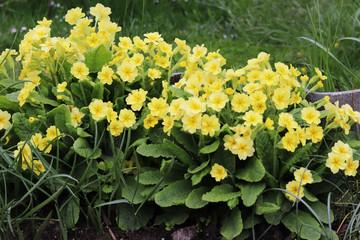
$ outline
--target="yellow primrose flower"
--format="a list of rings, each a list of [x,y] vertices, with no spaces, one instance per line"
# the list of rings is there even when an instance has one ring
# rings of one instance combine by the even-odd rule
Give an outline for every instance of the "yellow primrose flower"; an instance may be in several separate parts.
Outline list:
[[[100,38],[97,33],[91,33],[90,36],[89,35],[86,39],[86,43],[89,44],[90,48],[95,48],[100,45],[101,41],[100,43]]]
[[[57,92],[64,92],[66,90],[67,82],[62,82],[64,83],[58,84],[57,88]]]
[[[214,59],[213,59],[205,64],[204,67],[205,72],[210,73],[214,75],[218,75],[221,71],[220,59],[218,58]]]
[[[216,178],[214,179],[218,182],[226,178],[227,176],[227,172],[223,166],[216,163],[212,166],[211,172],[210,170],[211,177]]]
[[[302,146],[305,146],[307,138],[308,140],[309,138],[306,133],[305,129],[300,127],[299,125],[298,127],[297,127],[295,132],[298,137],[299,141],[300,143],[301,141]]]
[[[85,80],[87,77],[89,73],[89,70],[83,62],[77,62],[75,63],[74,63],[71,69],[71,74],[76,78],[80,80]]]
[[[141,66],[142,62],[143,64],[144,57],[143,55],[139,53],[135,53],[131,59],[131,62],[136,66]]]
[[[258,102],[253,102],[252,105],[253,112],[254,111],[260,114],[263,114],[267,108],[266,103],[267,102],[260,101],[256,101]]]
[[[158,66],[162,67],[164,69],[169,69],[170,66],[170,62],[169,57],[165,56],[162,56],[160,57],[155,60],[155,64]]]
[[[152,98],[150,103],[148,103],[148,107],[150,111],[151,114],[156,117],[163,118],[166,116],[169,105],[167,104],[165,99],[163,98]]]
[[[202,117],[201,122],[201,131],[203,135],[209,135],[210,137],[214,136],[215,132],[220,130],[220,124],[218,118],[214,115],[210,116],[206,114],[205,113]]]
[[[350,176],[356,176],[357,172],[357,168],[359,167],[359,161],[357,160],[355,161],[351,158],[347,160],[346,163],[345,172],[344,170],[345,175]]]
[[[295,132],[287,132],[281,140],[282,146],[282,147],[288,151],[293,152],[294,152],[297,147],[299,142],[299,139],[296,133],[295,135]]]
[[[108,104],[103,102],[102,100],[97,99],[90,103],[89,108],[90,111],[92,115],[92,118],[96,121],[98,121],[107,116],[108,108]]]
[[[274,121],[272,120],[273,119],[267,118],[265,122],[265,125],[268,130],[274,130],[274,126],[272,125],[274,125]]]
[[[71,110],[71,125],[75,128],[81,123],[81,119],[85,116],[85,114],[81,112],[80,111],[77,107],[73,107]]]
[[[118,113],[117,112],[113,110],[112,106],[110,106],[112,107],[108,106],[107,116],[107,120],[109,123],[113,121],[116,121],[118,117]]]
[[[133,126],[136,122],[136,117],[134,112],[128,109],[121,109],[119,115],[119,121],[121,121],[124,126],[128,128]]]
[[[330,152],[326,161],[326,166],[329,167],[332,173],[336,174],[340,169],[343,170],[346,168],[346,161],[345,163],[346,158],[344,158],[344,156],[338,153],[332,152]]]
[[[112,77],[114,73],[114,72],[109,66],[105,65],[104,65],[101,70],[98,74],[97,76],[100,81],[104,84],[106,84],[111,85],[113,81]]]
[[[197,113],[199,114],[191,115],[185,114],[182,118],[183,128],[184,130],[189,132],[190,133],[195,133],[197,129],[201,129],[201,122],[202,116],[201,118],[201,113]]]
[[[193,54],[189,57],[189,61],[192,62],[197,62],[200,58],[205,56],[207,52],[207,48],[202,45],[201,46],[197,45],[192,49]]]
[[[321,141],[324,135],[323,136],[323,131],[322,127],[318,126],[314,124],[311,124],[310,127],[306,128],[306,133],[308,137],[308,139],[311,139],[313,143],[316,143]]]
[[[111,9],[109,7],[105,7],[105,6],[99,3],[98,2],[95,6],[90,8],[90,14],[95,17],[97,21],[110,21],[110,17],[109,16],[111,13]]]
[[[135,80],[135,79],[138,75],[138,71],[136,67],[133,63],[125,62],[124,62],[117,68],[117,72],[122,80],[125,82],[131,82]]]
[[[38,146],[37,146],[39,150],[45,152],[43,153],[48,153],[52,150],[52,146],[49,142],[49,139],[47,138],[41,138],[40,140],[39,138]]]
[[[254,143],[252,139],[250,138],[239,137],[237,138],[236,139],[236,144],[232,150],[233,150],[232,152],[233,154],[237,154],[239,159],[241,160],[245,160],[248,157],[252,157],[255,151],[255,150],[253,146]]]
[[[31,148],[28,143],[23,142],[25,141],[19,141],[17,145],[17,150],[14,150],[14,157],[22,160],[24,162],[29,163],[27,164],[31,163],[32,159],[32,153]]]
[[[277,74],[270,69],[265,69],[259,73],[258,80],[259,78],[260,82],[268,86],[273,86],[279,83],[279,78],[278,74]]]
[[[139,111],[142,107],[144,102],[145,102],[148,91],[146,91],[141,88],[140,89],[132,90],[133,91],[129,94],[125,100],[128,105],[131,105],[131,109],[134,111]]]
[[[289,74],[289,70],[288,66],[283,63],[279,62],[275,63],[274,65],[277,73],[282,74],[280,75],[285,76]]]
[[[206,103],[202,102],[199,98],[195,97],[190,97],[185,103],[182,107],[181,105],[182,109],[186,112],[186,115],[192,116],[201,113],[205,112],[206,108]]]
[[[224,108],[226,104],[229,100],[228,96],[225,93],[221,92],[215,92],[210,95],[207,102],[207,106],[211,108],[217,112],[219,112]]]
[[[240,137],[238,134],[233,134],[235,135],[230,136],[232,135],[225,135],[223,139],[224,143],[224,149],[226,150],[230,150],[232,153],[237,143],[236,139]]]
[[[274,93],[272,99],[275,104],[276,109],[281,110],[285,108],[289,105],[290,101],[290,90],[287,86],[287,88],[278,88],[274,90]]]
[[[127,51],[132,49],[133,45],[132,40],[128,37],[119,37],[119,41],[118,45],[122,50],[126,52]]]
[[[263,116],[261,114],[251,110],[247,112],[246,112],[243,118],[245,120],[244,125],[247,126],[256,126],[261,123],[262,123],[263,120]]]
[[[32,162],[32,166],[31,166],[34,173],[39,176],[41,174],[39,173],[45,172],[45,168],[42,162],[38,160],[35,160]]]
[[[119,136],[122,133],[124,128],[124,124],[123,122],[119,120],[114,120],[116,121],[111,121],[108,127],[109,132],[110,130],[111,135],[117,137],[115,136]]]
[[[61,134],[59,129],[56,126],[52,125],[54,126],[50,126],[46,131],[47,135],[46,133],[46,138],[50,140],[51,141],[56,138],[60,138]]]
[[[169,136],[170,136],[171,130],[174,124],[174,117],[172,116],[167,116],[163,118],[163,120],[162,125],[164,126],[163,129],[164,133],[165,133]]]
[[[247,94],[243,93],[235,93],[231,101],[231,104],[232,108],[234,111],[239,113],[247,111],[248,107],[249,109],[250,103],[249,97]]]
[[[144,128],[148,129],[155,126],[158,122],[158,118],[150,114],[148,114],[144,120]]]
[[[34,147],[38,147],[39,144],[41,139],[42,139],[42,135],[39,133],[35,133],[37,134],[32,135],[31,140],[30,142],[32,143]]]
[[[310,170],[304,168],[304,167],[300,167],[302,168],[296,170],[294,173],[295,179],[297,182],[301,182],[302,185],[309,184],[307,183],[311,184],[313,181],[312,175],[310,171]]]
[[[173,116],[175,120],[177,120],[181,119],[185,112],[186,111],[182,109],[183,104],[185,104],[186,100],[183,98],[180,98],[176,99],[171,101],[171,102],[168,110],[171,116]]]
[[[290,105],[294,105],[295,108],[297,103],[298,105],[302,100],[301,95],[300,97],[300,92],[296,93],[294,91],[291,95],[290,101],[289,103]]]
[[[332,152],[337,153],[343,155],[344,158],[347,159],[351,158],[353,155],[353,151],[351,147],[348,144],[344,143],[340,140],[338,140],[334,145],[332,148]]]
[[[11,125],[10,121],[11,115],[6,111],[4,111],[0,110],[0,130],[4,129],[8,129]]]
[[[293,114],[283,112],[279,114],[278,125],[282,127],[287,128],[289,130],[293,129],[298,127],[298,123],[294,120]]]
[[[155,32],[151,33],[147,33],[143,35],[147,38],[144,39],[145,43],[152,43],[156,44],[163,41],[163,39],[159,33],[158,32]]]
[[[246,84],[243,88],[243,90],[249,94],[253,93],[254,92],[262,89],[262,85],[258,83],[250,83]]]
[[[78,7],[68,10],[66,15],[65,16],[65,21],[71,25],[75,25],[79,20],[85,16],[85,15],[86,14],[82,13],[82,9]]]
[[[315,71],[318,77],[322,80],[326,80],[327,78],[327,77],[323,75],[321,71],[319,70],[320,69],[315,67]]]
[[[158,70],[153,68],[149,68],[148,71],[148,77],[149,77],[153,80],[161,78],[161,71]]]
[[[290,194],[288,193],[286,193],[286,195],[290,200],[296,202],[294,201],[299,201],[295,196],[296,196],[298,196],[298,198],[300,198],[304,197],[304,189],[302,185],[302,183],[300,186],[300,182],[293,180],[286,184],[286,190],[291,193],[295,195],[294,196]]]

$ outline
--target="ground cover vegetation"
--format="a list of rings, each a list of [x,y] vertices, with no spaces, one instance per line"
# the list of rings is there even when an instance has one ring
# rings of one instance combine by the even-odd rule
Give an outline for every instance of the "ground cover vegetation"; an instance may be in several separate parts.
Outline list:
[[[194,3],[183,1],[152,2],[140,1],[105,1],[101,4],[60,2],[47,2],[42,5],[29,1],[8,1],[0,6],[16,29],[11,36],[11,28],[1,33],[4,45],[1,56],[0,125],[2,133],[1,160],[0,230],[3,237],[21,236],[20,224],[25,221],[58,222],[64,239],[69,229],[75,228],[80,218],[101,230],[104,216],[114,220],[121,230],[127,231],[145,226],[151,221],[154,225],[165,224],[169,230],[186,222],[201,225],[212,223],[219,226],[221,235],[227,239],[262,238],[255,230],[258,224],[281,225],[301,239],[336,239],[341,225],[345,223],[349,226],[341,234],[350,240],[358,230],[357,170],[360,158],[358,152],[360,145],[357,134],[349,131],[352,125],[360,122],[360,114],[347,105],[340,106],[326,98],[314,103],[306,102],[307,91],[356,88],[359,74],[357,56],[359,47],[357,38],[359,7],[355,1],[333,2],[328,12],[320,12],[323,2],[272,1],[262,4],[252,1],[198,1]],[[44,208],[53,209],[46,217],[38,213]],[[181,73],[180,80],[173,84],[171,75]],[[341,211],[331,211],[342,203]],[[38,10],[30,16],[28,9]]]

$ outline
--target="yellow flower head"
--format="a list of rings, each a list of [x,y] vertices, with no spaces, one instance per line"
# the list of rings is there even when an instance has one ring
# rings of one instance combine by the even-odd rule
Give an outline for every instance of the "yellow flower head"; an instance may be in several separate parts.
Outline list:
[[[348,144],[344,143],[340,140],[338,140],[334,145],[332,148],[332,152],[337,153],[343,155],[343,156],[346,160],[351,158],[353,155],[353,151],[351,147]]]
[[[111,9],[109,7],[105,7],[105,6],[99,3],[94,7],[91,7],[90,10],[90,14],[95,17],[97,21],[110,21],[110,17],[109,16],[111,13]]]
[[[125,82],[131,82],[135,80],[135,79],[138,75],[138,71],[136,67],[133,63],[128,62],[124,62],[117,68],[117,72],[122,80]]]
[[[0,130],[4,129],[8,129],[11,125],[10,121],[11,115],[6,111],[4,111],[0,110]]]
[[[346,168],[346,164],[344,156],[338,153],[332,152],[331,151],[328,155],[328,158],[326,162],[326,166],[330,168],[331,172],[335,174],[336,173],[341,169],[342,170],[344,170]]]
[[[56,138],[60,138],[61,134],[59,129],[56,126],[52,125],[54,126],[50,126],[46,131],[47,135],[46,133],[46,138],[51,141]]]
[[[254,143],[252,139],[251,138],[237,137],[236,139],[236,143],[232,151],[233,154],[237,154],[239,159],[241,160],[245,160],[248,157],[252,157],[255,151],[255,150],[253,146]]]
[[[287,128],[289,130],[293,129],[298,127],[298,124],[294,119],[293,115],[289,113],[285,113],[283,112],[279,114],[278,125],[282,127]]]
[[[304,185],[308,183],[311,184],[313,181],[312,175],[310,171],[310,170],[304,168],[304,167],[300,167],[302,168],[296,170],[294,173],[295,179],[297,182],[301,182],[302,185]]]
[[[194,133],[195,133],[197,129],[201,129],[201,122],[202,116],[201,118],[201,113],[199,113],[195,115],[190,115],[186,114],[182,117],[183,129],[188,132],[193,134]]]
[[[96,33],[91,33],[90,36],[89,35],[86,39],[86,43],[89,44],[90,48],[95,48],[101,44],[99,35]]]
[[[318,126],[315,124],[311,124],[310,127],[306,128],[306,133],[308,137],[308,139],[311,139],[313,143],[316,143],[321,141],[323,137],[324,136],[322,127]]]
[[[170,135],[172,127],[173,129],[174,121],[174,117],[172,116],[168,116],[164,117],[162,125],[164,126],[163,129],[164,133],[166,133],[169,137]]]
[[[171,102],[168,110],[171,116],[172,116],[177,120],[181,119],[185,112],[181,107],[185,102],[185,99],[181,98],[177,98],[179,99],[172,100]]]
[[[72,75],[76,78],[80,80],[85,80],[89,73],[89,70],[83,62],[78,62],[74,63],[70,71]]]
[[[77,7],[77,8],[70,9],[65,16],[65,21],[69,23],[71,25],[75,25],[79,20],[85,16],[84,12],[83,14],[81,8]]]
[[[320,72],[319,68],[315,68],[315,71],[318,77],[322,80],[326,80],[327,78],[327,77],[323,75],[321,71]]]
[[[78,108],[74,107],[71,110],[71,123],[74,128],[75,128],[81,123],[81,119],[85,116],[85,114],[81,112],[80,111]]]
[[[114,120],[116,121],[111,121],[108,127],[109,132],[110,130],[111,135],[117,137],[115,136],[119,136],[122,133],[124,128],[124,124],[123,122],[119,120]]]
[[[304,197],[304,189],[302,185],[302,183],[300,186],[300,182],[294,180],[286,184],[286,190],[291,193],[293,194],[293,195],[286,193],[286,195],[290,200],[296,202],[294,201],[299,201],[295,196],[298,196],[298,198],[300,198]]]
[[[294,132],[287,132],[283,138],[281,139],[282,147],[288,151],[293,152],[294,152],[298,145],[299,141],[299,139],[296,133]]]
[[[243,118],[245,120],[244,125],[247,126],[256,126],[261,123],[262,123],[263,120],[263,116],[261,114],[251,110],[247,112],[246,112]]]
[[[228,96],[225,93],[221,92],[215,92],[210,95],[207,103],[208,107],[209,107],[218,112],[219,112],[224,108],[226,104],[229,100]]]
[[[148,129],[155,126],[158,122],[158,118],[150,114],[148,114],[146,118],[144,120],[144,128]]]
[[[57,88],[57,92],[64,92],[66,90],[67,82],[62,82],[64,83],[58,84]]]
[[[216,181],[220,181],[226,178],[227,176],[227,172],[224,167],[216,163],[215,163],[212,168],[210,172],[211,176],[211,177],[215,178]]]
[[[104,65],[101,70],[98,74],[97,76],[100,81],[104,84],[106,84],[111,85],[113,81],[112,77],[114,73],[114,71],[108,66]]]
[[[39,141],[38,146],[37,146],[39,150],[44,152],[45,153],[49,153],[51,151],[52,147],[52,145],[50,144],[48,139],[46,138],[41,138]]]
[[[290,89],[288,88],[279,88],[275,89],[272,99],[275,104],[276,109],[281,110],[287,107],[290,103]]]
[[[134,112],[128,109],[121,109],[119,115],[119,121],[122,122],[123,125],[128,128],[133,126],[136,122],[136,117]]]
[[[163,39],[159,33],[158,32],[155,32],[151,33],[147,33],[143,35],[147,38],[144,39],[145,43],[152,43],[156,44],[163,41]]]
[[[210,73],[214,75],[216,75],[220,73],[221,72],[221,68],[220,59],[218,58],[214,59],[213,59],[205,64],[204,66],[204,70],[208,73]]]
[[[250,100],[248,95],[244,93],[235,93],[231,101],[231,104],[232,108],[234,111],[239,113],[247,111],[250,105]]]
[[[270,130],[274,130],[274,126],[272,125],[274,125],[274,121],[272,120],[273,119],[267,118],[265,122],[265,127]]]
[[[140,88],[141,89],[132,90],[132,91],[127,97],[125,100],[128,105],[131,105],[131,109],[134,111],[139,111],[142,107],[144,102],[145,102],[148,91],[146,91]]]
[[[39,177],[40,173],[45,172],[45,168],[42,162],[38,160],[34,160],[31,167],[32,167],[33,172],[37,175],[38,175]]]
[[[24,162],[28,164],[30,164],[32,160],[32,153],[31,148],[28,143],[23,142],[25,141],[19,141],[17,145],[17,150],[14,151],[14,157],[22,160]],[[19,155],[20,154],[22,155]]]
[[[214,115],[210,116],[206,114],[205,113],[202,117],[201,122],[201,131],[203,135],[209,135],[210,137],[214,136],[215,132],[220,130],[220,124],[218,118]]]
[[[97,99],[90,103],[89,108],[90,111],[92,115],[92,118],[96,121],[98,121],[106,117],[107,116],[108,108],[108,104],[103,102],[102,100]]]
[[[148,71],[148,76],[153,80],[161,78],[161,71],[158,70],[153,68],[149,68]]]
[[[345,172],[344,170],[345,175],[350,176],[356,176],[357,172],[357,168],[359,167],[359,161],[357,160],[355,161],[351,158],[347,160],[346,163]]]
[[[182,108],[186,113],[186,114],[190,116],[197,115],[197,114],[205,112],[206,108],[206,103],[202,102],[199,98],[195,97],[190,97],[182,107]]]
[[[152,98],[150,103],[148,103],[148,106],[151,114],[156,117],[163,118],[166,116],[168,109],[169,105],[167,104],[165,99],[163,98]]]

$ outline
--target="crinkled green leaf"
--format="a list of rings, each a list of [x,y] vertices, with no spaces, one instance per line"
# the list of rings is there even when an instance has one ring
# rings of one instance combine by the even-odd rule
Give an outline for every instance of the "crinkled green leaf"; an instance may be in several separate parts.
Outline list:
[[[279,177],[281,178],[289,169],[292,165],[294,165],[299,161],[307,159],[309,155],[309,152],[312,146],[312,143],[309,143],[304,146],[300,148],[298,148],[292,156],[285,162],[287,163],[282,165],[284,166],[281,168]]]
[[[100,82],[97,82],[93,88],[92,95],[91,97],[97,99],[103,99],[104,89],[104,84]]]
[[[233,198],[241,196],[241,192],[234,189],[234,187],[229,184],[223,184],[221,185],[216,186],[209,192],[208,192],[202,196],[202,198],[204,201],[215,202],[228,201]]]
[[[208,204],[208,201],[206,201],[202,200],[202,195],[209,191],[210,189],[209,187],[203,186],[193,190],[188,196],[186,200],[185,205],[189,208],[194,209],[198,209],[203,207]]]
[[[203,178],[204,177],[209,174],[211,170],[210,166],[207,167],[199,172],[196,173],[191,176],[192,185],[194,186],[195,185],[199,184]]]
[[[169,158],[173,156],[172,152],[165,146],[162,144],[143,144],[138,147],[137,146],[136,152],[143,156],[148,157],[155,157],[153,158],[164,157]]]
[[[323,203],[319,201],[315,201],[317,202],[308,203],[308,204],[314,211],[321,221],[327,224],[329,223],[328,218],[328,213],[329,215],[328,208],[324,203]],[[334,220],[334,215],[332,210],[330,208],[330,218],[331,224]]]
[[[267,202],[263,202],[265,203],[257,204],[255,206],[255,213],[258,215],[267,214],[275,212],[280,209],[280,206],[274,203]]]
[[[186,180],[180,180],[169,185],[163,189],[155,195],[155,203],[162,207],[169,207],[175,205],[184,204],[186,200],[186,199],[192,190],[192,186],[190,181]]]
[[[6,110],[7,111],[19,112],[20,111],[20,107],[18,103],[11,101],[5,96],[0,96],[0,109],[4,111]]]
[[[22,140],[30,140],[31,136],[36,133],[39,129],[39,125],[34,122],[35,123],[30,123],[28,120],[28,119],[24,113],[21,113],[17,112],[12,115],[12,120],[13,124],[12,128],[13,128],[17,136]]]
[[[67,228],[74,228],[79,218],[80,209],[79,206],[79,199],[75,199],[73,198],[67,202],[60,212],[60,215],[61,213],[63,223],[65,224]]]
[[[102,67],[111,60],[112,56],[111,52],[103,45],[101,45],[93,49],[88,50],[90,51],[85,52],[85,63],[88,68],[89,68],[89,72],[97,72],[101,71]]]
[[[302,239],[315,240],[320,239],[321,235],[319,232],[321,232],[321,229],[319,224],[315,218],[313,216],[306,212],[300,210],[299,209],[297,213],[296,210],[294,210],[284,216],[281,221],[291,232],[294,232],[299,235]]]
[[[48,120],[53,124],[59,129],[61,133],[66,133],[70,132],[68,130],[67,123],[70,124],[71,124],[71,115],[70,110],[66,105],[62,104],[63,105],[58,106],[49,112],[47,114]]]
[[[139,177],[139,182],[144,185],[153,185],[158,183],[163,176],[164,175],[160,170],[156,170],[154,171],[146,171],[140,174]]]
[[[258,182],[263,179],[263,178],[265,175],[265,169],[262,163],[258,158],[254,157],[244,160],[246,161],[246,165],[238,170],[235,176],[239,179],[244,180],[248,182]]]
[[[146,199],[141,193],[144,189],[145,191],[145,186],[141,184],[136,181],[135,176],[133,176],[128,178],[127,179],[126,184],[127,185],[122,188],[122,197],[128,200],[134,204],[138,204],[142,203]]]
[[[261,161],[268,171],[272,171],[272,164],[274,153],[274,147],[273,142],[269,135],[266,131],[262,131],[256,135],[255,142],[255,149],[258,157]]]
[[[101,155],[101,150],[102,149],[98,148],[94,151],[94,150],[89,144],[85,138],[79,137],[73,144],[75,152],[81,156],[85,158],[92,159],[96,159],[100,157]]]
[[[188,168],[188,172],[193,174],[198,172],[202,170],[206,167],[207,167],[210,161],[209,159],[208,161],[204,162],[199,166],[191,166]]]
[[[214,152],[218,149],[220,142],[221,141],[217,140],[211,144],[200,149],[200,153],[204,154],[208,154]]]
[[[128,231],[142,228],[142,227],[146,226],[149,221],[153,216],[154,209],[153,206],[148,206],[146,205],[141,208],[137,214],[136,216],[134,213],[134,207],[129,204],[125,203],[120,203],[118,207],[118,213],[116,218],[117,222],[119,228],[124,231]]]
[[[191,134],[183,131],[175,127],[171,130],[171,134],[175,139],[175,140],[183,146],[186,150],[186,151],[191,152],[195,154],[198,154],[198,147],[193,138]]]
[[[253,205],[256,201],[258,197],[259,194],[265,189],[266,185],[266,184],[262,182],[260,183],[243,183],[245,182],[237,184],[237,185],[241,190],[241,198],[243,202],[244,205],[248,207]]]
[[[238,208],[234,208],[230,213],[225,219],[220,230],[221,235],[225,237],[227,239],[233,239],[241,233],[243,229],[243,224],[240,210]]]
[[[163,142],[163,144],[173,155],[175,157],[181,162],[187,165],[191,166],[196,164],[196,161],[183,149],[174,143],[166,139],[164,139]]]

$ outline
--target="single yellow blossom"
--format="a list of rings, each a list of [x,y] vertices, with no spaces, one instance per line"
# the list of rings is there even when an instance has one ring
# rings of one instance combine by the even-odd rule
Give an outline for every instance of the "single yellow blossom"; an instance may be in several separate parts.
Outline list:
[[[211,172],[210,170],[211,177],[216,178],[214,179],[218,182],[226,178],[227,176],[227,172],[223,166],[216,163],[212,166]]]
[[[296,202],[294,201],[299,201],[295,196],[297,196],[297,197],[301,199],[303,196],[304,198],[304,189],[302,185],[302,183],[300,186],[300,182],[294,180],[286,184],[286,190],[291,193],[293,194],[293,195],[286,193],[286,195],[290,200]]]
[[[313,181],[312,175],[310,171],[310,170],[304,168],[304,167],[300,167],[302,168],[296,170],[294,173],[295,179],[297,182],[301,182],[302,185],[309,184],[307,183],[311,184]]]

